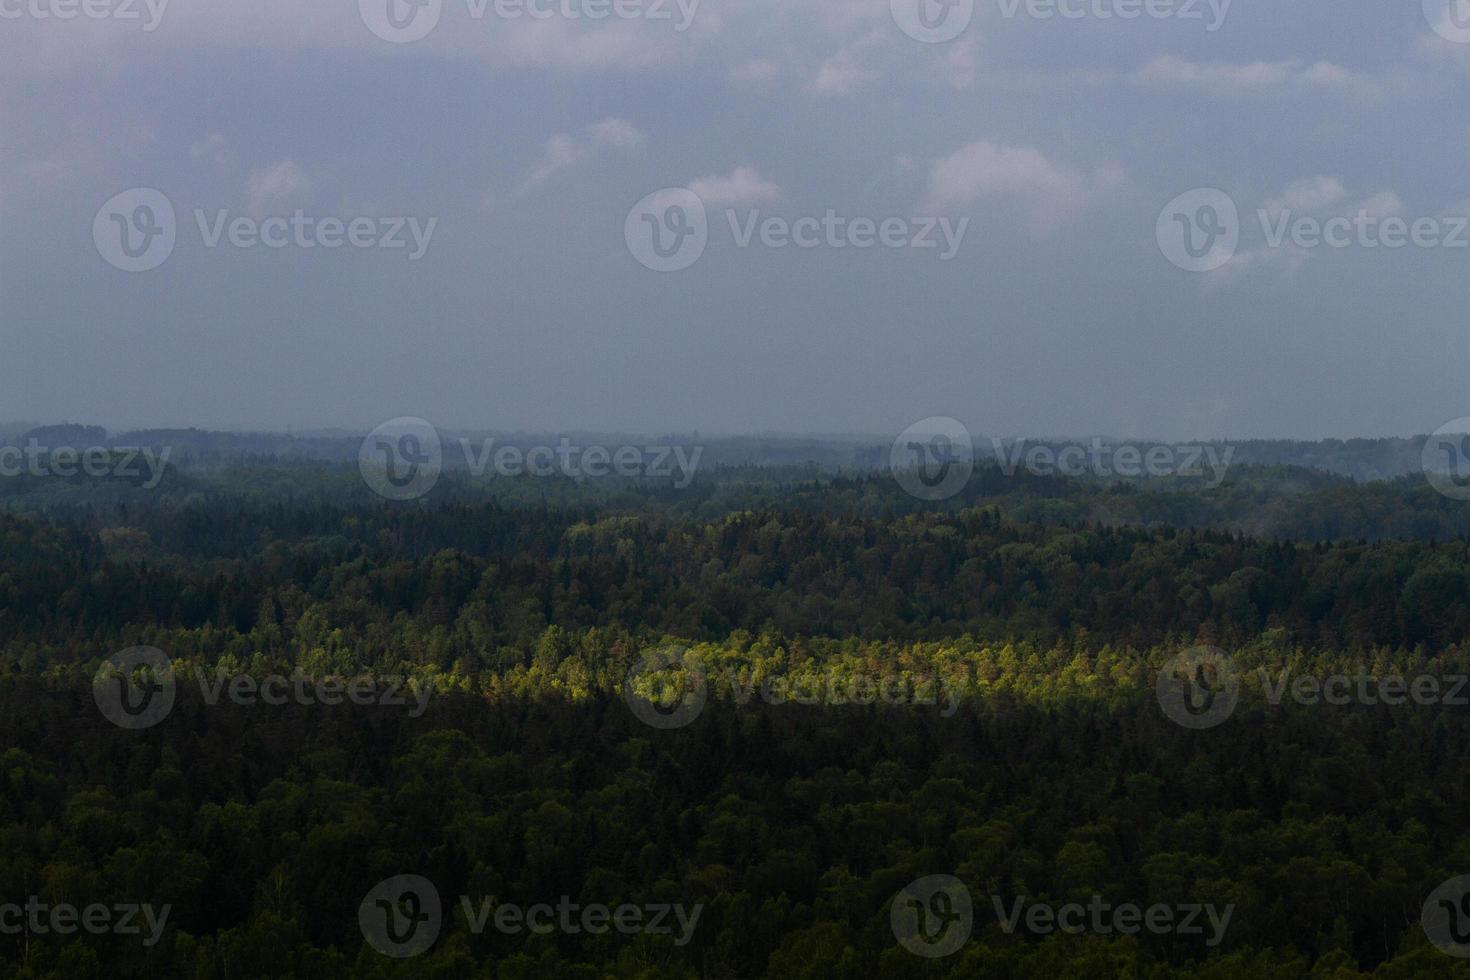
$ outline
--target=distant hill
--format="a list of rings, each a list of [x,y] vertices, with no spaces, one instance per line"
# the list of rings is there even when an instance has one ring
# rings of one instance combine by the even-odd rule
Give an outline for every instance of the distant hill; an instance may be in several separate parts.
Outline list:
[[[697,433],[649,435],[585,432],[554,434],[440,428],[447,465],[453,467],[463,460],[460,440],[467,440],[477,453],[493,437],[496,446],[555,445],[564,434],[575,445],[703,447],[702,466],[814,466],[826,472],[863,473],[887,467],[892,437],[837,435],[804,436],[772,434],[703,436]],[[219,459],[277,457],[282,459],[345,462],[356,460],[365,433],[325,430],[290,433],[216,431],[196,428],[158,428],[110,434],[104,427],[69,423],[33,427],[7,439],[4,433],[20,431],[17,426],[0,423],[0,444],[24,445],[32,439],[44,446],[172,446],[174,461],[203,457]],[[1419,475],[1425,436],[1369,439],[1196,441],[1190,444],[1232,449],[1232,465],[1288,466],[1323,471],[1361,482],[1383,481]],[[996,439],[977,433],[974,438],[974,456],[981,460],[996,460]],[[1028,446],[1091,445],[1092,437],[1069,439],[1049,437],[1021,440]],[[1101,440],[1104,445],[1171,445],[1167,440],[1124,440],[1108,437]],[[1014,447],[1016,441],[1006,438],[1003,447]]]
[[[28,444],[33,440],[42,447],[66,447],[81,448],[108,445],[109,433],[104,427],[78,424],[60,424],[42,426],[30,429],[19,436],[17,442],[23,445]]]

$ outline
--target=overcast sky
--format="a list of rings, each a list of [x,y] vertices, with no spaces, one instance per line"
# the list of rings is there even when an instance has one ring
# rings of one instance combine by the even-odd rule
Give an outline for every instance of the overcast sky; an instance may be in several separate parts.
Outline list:
[[[1039,1],[977,0],[974,11],[906,0],[618,0],[622,14],[592,21],[598,0],[534,0],[549,16],[462,0],[249,0],[0,0],[0,419],[236,428],[369,427],[399,415],[494,429],[895,433],[928,416],[955,416],[977,433],[1187,438],[1414,434],[1470,412],[1470,230],[1470,76],[1470,2],[1458,23],[1439,0],[1284,3],[1279,0],[1061,0],[1071,17]],[[1313,242],[1311,220],[1352,219],[1343,247]],[[85,2],[107,18],[58,19]],[[1394,249],[1395,223],[1418,234]]]

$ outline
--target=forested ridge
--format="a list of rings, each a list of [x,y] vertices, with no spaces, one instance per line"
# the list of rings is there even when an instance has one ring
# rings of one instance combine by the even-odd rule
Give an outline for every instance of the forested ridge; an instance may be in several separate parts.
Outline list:
[[[1466,963],[1432,946],[1418,920],[1427,895],[1447,879],[1470,872],[1470,724],[1462,704],[1272,702],[1270,678],[1287,674],[1456,677],[1470,672],[1470,540],[1246,535],[1235,529],[1044,517],[989,500],[923,508],[853,506],[882,481],[810,481],[783,507],[765,479],[716,481],[717,509],[659,503],[666,489],[559,486],[502,500],[454,494],[410,505],[280,492],[268,467],[255,488],[134,495],[109,485],[27,493],[0,522],[0,899],[172,905],[156,944],[129,935],[0,934],[0,974],[24,977],[918,977],[1411,977],[1460,975]],[[665,935],[507,934],[472,929],[459,897],[515,902],[680,903],[703,910],[687,944]],[[1086,903],[1096,896],[1110,903],[1207,903],[1234,911],[1218,945],[1187,935],[1006,931],[991,902]],[[208,679],[273,676],[405,678],[432,695],[423,713],[383,704],[209,702]],[[432,881],[444,902],[444,925],[427,953],[400,961],[374,950],[359,926],[359,902],[378,881],[410,872]],[[1240,705],[1218,728],[1187,730],[1163,712],[1154,685],[1169,658],[1201,643],[1226,650],[1241,673]],[[94,704],[93,675],[108,657],[138,645],[164,651],[180,679],[171,712],[146,731],[117,728]],[[962,880],[975,898],[973,934],[953,955],[925,959],[897,943],[889,913],[906,885],[942,873]],[[652,728],[630,708],[631,671],[650,651],[674,649],[707,671],[708,701],[686,726]],[[899,681],[897,704],[832,696],[862,678]],[[1360,492],[1401,503],[1418,492],[1383,484]],[[1176,497],[1183,508],[1199,490],[1107,492]],[[1052,502],[1103,491],[1062,486]]]
[[[432,643],[441,667],[498,668],[527,657],[549,630],[572,633],[593,628],[639,637],[671,635],[688,640],[716,639],[736,630],[782,635],[906,640],[962,636],[1051,642],[1085,636],[1090,642],[1146,646],[1184,635],[1230,645],[1276,629],[1300,645],[1356,651],[1381,647],[1441,650],[1463,641],[1470,623],[1470,542],[1305,543],[1254,539],[1226,532],[1015,523],[993,508],[881,520],[765,510],[700,521],[648,514],[598,515],[484,505],[411,510],[265,509],[244,513],[201,505],[170,514],[155,534],[124,527],[89,530],[0,516],[0,626],[13,651],[67,662],[92,643],[113,644],[162,631],[181,643],[197,632],[243,644],[248,653],[330,633],[369,665],[397,654],[391,643]]]

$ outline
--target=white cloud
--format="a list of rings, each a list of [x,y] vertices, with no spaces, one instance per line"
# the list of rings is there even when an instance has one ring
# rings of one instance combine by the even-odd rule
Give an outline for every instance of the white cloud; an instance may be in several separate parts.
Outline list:
[[[557,134],[548,140],[541,159],[521,185],[519,193],[525,194],[543,185],[555,175],[580,163],[596,148],[607,147],[623,151],[635,149],[644,142],[645,135],[632,124],[620,118],[609,118],[588,127],[586,141],[580,141],[566,134]]]
[[[1292,278],[1309,262],[1314,254],[1309,250],[1300,248],[1288,242],[1274,248],[1264,247],[1240,251],[1226,263],[1206,276],[1202,284],[1207,293],[1241,280],[1247,273],[1258,270],[1263,272],[1275,270],[1283,280]]]
[[[843,49],[823,63],[813,84],[812,89],[819,94],[838,95],[848,95],[864,85],[880,77],[877,72],[861,65],[852,51]]]
[[[1185,85],[1199,87],[1218,94],[1241,94],[1265,92],[1292,85],[1344,88],[1369,86],[1361,77],[1337,65],[1325,62],[1306,65],[1298,59],[1269,62],[1261,61],[1248,63],[1194,62],[1168,55],[1156,57],[1132,75],[1135,84],[1156,85]]]
[[[781,191],[778,185],[765,179],[751,167],[740,166],[729,175],[722,177],[716,176],[699,178],[689,183],[689,188],[709,207],[747,207],[780,199]]]
[[[1298,211],[1314,212],[1333,206],[1347,197],[1347,190],[1338,178],[1318,175],[1297,180],[1288,185],[1277,197],[1270,199],[1263,204],[1264,210],[1274,215],[1287,211]]]
[[[1390,189],[1381,190],[1353,204],[1342,206],[1351,196],[1340,179],[1328,176],[1318,175],[1297,180],[1288,185],[1279,195],[1264,202],[1261,207],[1271,218],[1279,217],[1284,213],[1318,215],[1330,213],[1335,216],[1356,217],[1360,212],[1379,220],[1391,216],[1404,216],[1406,208],[1398,193]]]
[[[271,166],[252,170],[247,179],[246,186],[247,206],[251,214],[258,216],[267,215],[285,204],[298,201],[310,192],[310,181],[300,166],[293,161],[287,160]]]
[[[1092,178],[1072,168],[1054,163],[1038,150],[1027,146],[1006,146],[983,140],[971,143],[936,161],[931,168],[928,187],[919,209],[938,212],[971,205],[981,198],[1002,197],[1019,199],[1027,211],[1033,232],[1044,235],[1087,209],[1091,195],[1118,187],[1123,181],[1122,171],[1114,166],[1100,169]]]
[[[545,147],[542,160],[535,166],[521,188],[523,192],[539,187],[557,173],[573,166],[582,159],[586,151],[584,147],[566,134],[557,134],[548,140]]]
[[[133,5],[142,17],[132,24],[79,18],[67,23],[27,16],[5,20],[0,36],[0,77],[50,76],[82,72],[90,74],[119,62],[145,64],[160,50],[258,49],[306,51],[345,48],[383,55],[395,51],[365,27],[356,2],[312,3],[299,0],[192,0],[167,3],[154,30],[143,31],[155,3]],[[492,3],[481,17],[472,17],[466,3],[444,2],[437,26],[422,40],[410,46],[413,52],[480,60],[499,67],[556,69],[570,71],[635,70],[657,65],[688,64],[697,55],[699,39],[718,37],[721,31],[721,12],[698,5],[667,3],[668,20],[653,21],[611,17],[499,17]]]
[[[864,53],[882,43],[882,36],[875,33],[867,35],[858,41],[841,49],[822,64],[812,85],[812,89],[816,94],[846,96],[881,78],[881,73],[864,63],[862,59]]]
[[[1406,209],[1404,203],[1397,193],[1391,190],[1383,190],[1359,202],[1358,209],[1366,212],[1368,216],[1380,220],[1393,216],[1404,216]]]
[[[671,29],[665,32],[651,32],[643,25],[625,20],[612,20],[596,25],[563,17],[541,20],[519,20],[506,24],[491,18],[471,24],[466,44],[474,50],[482,50],[489,43],[501,63],[516,67],[544,67],[577,70],[645,68],[681,57],[688,53],[679,46],[680,36]]]
[[[1293,243],[1289,236],[1289,224],[1282,224],[1283,218],[1315,217],[1320,221],[1332,217],[1344,217],[1356,221],[1360,214],[1379,221],[1389,216],[1405,216],[1405,206],[1398,194],[1391,190],[1382,190],[1354,203],[1348,190],[1338,178],[1318,175],[1291,182],[1279,195],[1264,202],[1262,208],[1270,220],[1277,223],[1284,237],[1280,245],[1242,250],[1225,265],[1210,275],[1206,288],[1213,289],[1236,282],[1250,272],[1274,270],[1284,279],[1294,278],[1319,250],[1308,249]]]
[[[629,122],[619,118],[609,118],[589,127],[589,134],[596,143],[626,150],[635,148],[644,142],[644,134]]]

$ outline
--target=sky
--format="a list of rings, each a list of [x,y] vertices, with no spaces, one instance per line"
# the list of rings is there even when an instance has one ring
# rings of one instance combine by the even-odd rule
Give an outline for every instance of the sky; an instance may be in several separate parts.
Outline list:
[[[978,434],[1189,439],[1413,435],[1470,414],[1470,0],[1288,4],[1272,0],[416,0],[0,0],[0,419],[242,429],[369,428],[403,415],[451,426],[539,431],[897,433],[926,417],[954,417]]]

